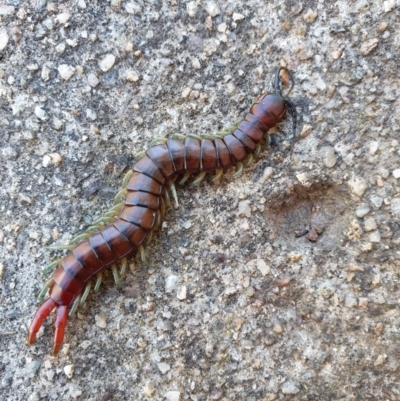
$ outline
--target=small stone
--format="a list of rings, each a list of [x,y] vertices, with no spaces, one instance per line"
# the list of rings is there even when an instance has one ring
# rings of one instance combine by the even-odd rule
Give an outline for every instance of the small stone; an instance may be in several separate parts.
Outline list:
[[[398,217],[400,217],[400,198],[395,198],[393,199],[392,199],[390,204],[391,208],[391,210],[392,214]]]
[[[142,9],[140,5],[134,2],[129,2],[125,4],[125,9],[127,12],[128,13],[134,15],[141,13]]]
[[[345,298],[344,303],[347,308],[352,308],[356,306],[357,304],[357,298],[352,294],[346,294]]]
[[[270,273],[270,266],[266,264],[266,262],[262,259],[257,259],[257,268],[261,273],[264,277],[265,276]]]
[[[197,9],[197,5],[195,1],[190,1],[192,2],[187,3],[186,9],[187,9],[188,14],[190,18],[194,18],[196,15]]]
[[[241,330],[242,326],[243,325],[245,320],[241,317],[239,316],[235,316],[232,322],[232,327],[234,331],[239,332]]]
[[[13,146],[7,146],[1,149],[1,154],[5,160],[14,160],[18,158],[19,153],[17,148]]]
[[[52,153],[48,155],[51,157],[51,158],[54,164],[60,164],[62,161],[62,156],[58,153]]]
[[[100,315],[95,315],[95,323],[98,327],[102,328],[106,328],[107,326],[107,325],[106,321],[104,317]]]
[[[216,3],[212,1],[207,1],[204,7],[207,13],[212,17],[214,17],[220,14],[220,9]]]
[[[245,16],[239,13],[234,12],[232,16],[233,21],[236,22],[242,21],[245,17]]]
[[[185,300],[187,296],[187,290],[186,286],[182,286],[179,290],[177,294],[177,299],[181,301]]]
[[[377,141],[371,141],[369,145],[369,151],[371,155],[374,155],[378,149],[379,145],[379,142]]]
[[[272,167],[269,166],[264,169],[263,173],[258,182],[262,184],[265,184],[273,174],[274,170]]]
[[[88,340],[85,340],[78,346],[86,350],[92,343],[92,342]]]
[[[316,95],[318,92],[316,86],[315,87],[314,83],[308,81],[304,81],[306,82],[303,82],[302,87],[303,89],[312,95]]]
[[[323,162],[326,167],[330,168],[334,167],[337,161],[337,156],[336,156],[334,148],[330,146],[325,146],[327,147],[323,147],[320,152],[321,152]]]
[[[71,47],[77,47],[79,43],[78,38],[73,38],[75,39],[66,39],[67,44]]]
[[[336,60],[340,58],[342,55],[342,50],[340,49],[336,49],[331,52],[331,57]]]
[[[305,173],[300,173],[295,175],[298,180],[304,187],[309,188],[311,186],[311,182],[309,180],[309,176]]]
[[[392,175],[393,173],[394,178],[398,179],[399,177],[400,179],[400,168],[398,169],[393,170]]]
[[[114,55],[112,54],[108,54],[101,60],[99,64],[100,68],[103,72],[106,72],[110,70],[114,65],[116,59]]]
[[[15,9],[15,7],[6,5],[0,5],[0,16],[12,15],[14,13]]]
[[[233,295],[237,292],[237,288],[232,286],[231,287],[227,287],[224,292],[225,294],[225,295],[229,296]]]
[[[379,40],[380,39],[374,38],[363,43],[360,48],[360,52],[364,55],[368,55],[369,54],[378,46]]]
[[[353,194],[362,197],[367,188],[367,183],[365,179],[360,177],[354,176],[349,180],[348,184]]]
[[[61,24],[65,24],[70,18],[72,16],[68,13],[61,13],[56,16],[55,20]]]
[[[313,23],[316,19],[318,15],[317,12],[310,9],[309,8],[305,14],[304,13],[303,20],[307,23]]]
[[[282,393],[286,395],[295,395],[299,393],[300,391],[300,390],[296,385],[295,383],[288,381],[282,385]]]
[[[62,79],[63,79],[68,81],[74,74],[76,69],[72,66],[66,64],[62,64],[58,67],[58,71]]]
[[[83,0],[78,0],[78,7],[82,9],[86,9],[87,5],[86,7],[86,2]]]
[[[369,235],[369,241],[372,243],[380,243],[381,239],[381,236],[379,230],[377,230],[373,232]]]
[[[62,121],[57,118],[58,117],[53,117],[52,122],[53,127],[57,130],[60,130],[62,127]]]
[[[178,281],[178,276],[172,275],[171,275],[167,277],[165,284],[165,291],[166,293],[170,293],[174,291],[176,288]]]
[[[26,366],[25,371],[26,376],[31,379],[35,376],[37,372],[41,365],[41,362],[39,361],[32,361]]]
[[[143,391],[146,396],[148,397],[152,397],[155,393],[156,390],[152,387],[148,385],[147,385],[143,387]]]
[[[45,110],[43,110],[40,106],[36,106],[34,112],[37,117],[42,121],[47,121],[49,117],[48,116]]]
[[[383,354],[379,355],[374,363],[374,366],[378,367],[383,365],[386,361],[387,360],[387,356],[386,354]]]
[[[5,29],[1,29],[0,32],[0,51],[4,49],[7,45],[8,43],[9,37],[6,30]]]
[[[300,137],[303,138],[307,137],[311,132],[312,131],[312,127],[313,126],[305,124],[307,125],[304,125],[300,134]]]
[[[310,231],[307,233],[306,237],[309,241],[314,242],[316,242],[317,241],[319,236],[317,231],[315,227],[312,227]]]
[[[86,109],[86,117],[91,121],[95,121],[97,119],[97,115],[96,112],[95,112],[91,109]]]
[[[59,44],[55,47],[55,51],[60,55],[62,55],[64,52],[66,47],[65,43],[61,43]]]
[[[47,81],[50,79],[50,69],[45,65],[43,65],[41,73],[41,76],[42,80],[46,82]]]
[[[217,27],[218,32],[223,33],[225,33],[227,29],[227,25],[224,21],[223,23],[219,24]]]
[[[140,78],[139,73],[133,70],[128,70],[126,73],[126,77],[127,81],[132,82],[137,82]]]
[[[157,366],[161,373],[163,374],[167,373],[170,369],[170,365],[164,362],[161,362],[157,364]]]
[[[182,98],[188,98],[191,92],[191,88],[187,87],[183,89],[182,93],[181,97],[182,95]]]
[[[183,221],[182,226],[183,228],[187,229],[191,228],[192,224],[193,223],[189,220],[185,220],[187,221]]]
[[[74,365],[72,364],[68,365],[67,364],[64,368],[64,372],[65,374],[68,378],[72,378],[74,371]]]
[[[366,218],[364,222],[364,230],[367,232],[375,230],[377,227],[377,225],[375,219],[372,217],[368,217],[370,218]]]
[[[243,216],[250,217],[251,215],[250,201],[246,200],[239,202],[238,207],[238,214],[239,216]]]
[[[389,1],[384,1],[383,4],[384,12],[387,13],[391,11],[396,8],[396,4],[395,0],[387,0]]]
[[[370,212],[370,208],[368,204],[362,204],[358,206],[355,212],[356,216],[360,218],[364,217],[366,215]]]
[[[381,207],[383,203],[383,198],[377,195],[372,195],[370,198],[370,202],[373,207],[375,210],[379,210]]]
[[[180,401],[181,397],[181,395],[180,391],[168,391],[165,395],[166,401]]]
[[[359,299],[359,303],[358,306],[362,308],[366,308],[368,305],[368,298],[364,297],[360,297]]]
[[[96,87],[99,83],[100,82],[98,78],[95,74],[91,73],[88,76],[88,84],[92,87]]]

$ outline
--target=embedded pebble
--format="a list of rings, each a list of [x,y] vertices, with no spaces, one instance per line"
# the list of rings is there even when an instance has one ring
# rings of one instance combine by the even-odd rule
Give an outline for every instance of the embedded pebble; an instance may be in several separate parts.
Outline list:
[[[170,293],[174,291],[176,289],[178,281],[178,276],[172,275],[171,275],[166,279],[165,284],[165,291],[166,293]]]
[[[390,12],[395,9],[396,5],[396,1],[394,0],[386,0],[388,1],[384,1],[383,4],[384,12],[386,13]]]
[[[147,385],[143,387],[143,391],[146,396],[148,397],[152,397],[155,393],[156,389],[155,389],[151,386]]]
[[[394,178],[398,179],[399,177],[400,179],[400,168],[398,169],[393,170],[392,175],[393,173]]]
[[[103,72],[106,72],[110,70],[114,65],[116,59],[114,55],[112,54],[108,54],[101,60],[99,64],[100,68]]]
[[[243,20],[245,17],[245,16],[239,13],[234,12],[232,15],[232,18],[234,22],[238,22]]]
[[[247,200],[243,200],[245,201],[240,201],[238,205],[238,214],[239,216],[243,216],[250,217],[251,215],[251,211],[250,202]]]
[[[370,203],[375,210],[379,210],[381,207],[383,203],[383,198],[381,197],[376,195],[372,195],[370,198]]]
[[[374,38],[363,43],[360,48],[360,52],[364,55],[368,55],[374,50],[375,50],[378,45],[380,39]]]
[[[392,198],[390,205],[392,213],[397,217],[400,217],[400,198],[394,198],[393,200]]]
[[[177,294],[177,299],[181,301],[185,300],[187,296],[187,290],[186,286],[182,286],[179,290]]]
[[[215,17],[220,14],[220,9],[216,3],[212,1],[206,1],[204,7],[206,11],[211,17]]]
[[[1,29],[3,30],[0,30],[0,51],[6,48],[6,47],[8,43],[9,38],[6,30],[5,29]]]
[[[192,1],[187,3],[186,7],[189,17],[194,18],[196,15],[197,9],[197,5],[195,1]]]
[[[55,19],[58,23],[63,24],[64,24],[70,19],[71,15],[68,13],[61,13],[57,15]]]
[[[126,77],[127,81],[132,82],[137,82],[140,78],[139,73],[133,70],[128,70],[126,73]]]
[[[273,168],[268,166],[264,169],[263,173],[258,182],[262,184],[265,184],[273,174],[274,170]]]
[[[19,153],[17,148],[13,146],[7,146],[1,149],[1,153],[4,159],[7,160],[13,160],[17,159]]]
[[[157,366],[161,373],[163,374],[167,373],[170,369],[170,365],[164,362],[161,362],[157,364]]]
[[[369,236],[369,241],[372,243],[380,243],[381,239],[381,236],[379,230],[375,230],[377,231],[373,231]]]
[[[35,114],[39,119],[43,121],[47,121],[49,117],[48,116],[45,110],[43,110],[40,106],[36,106],[34,112]]]
[[[270,273],[270,266],[266,264],[266,262],[262,259],[257,259],[257,268],[261,273],[264,277],[265,276]]]
[[[330,146],[325,146],[327,147],[323,147],[320,152],[321,152],[322,159],[326,167],[330,168],[334,167],[337,161],[337,156],[336,156],[334,148]]]
[[[138,4],[134,2],[129,2],[125,4],[125,9],[127,12],[128,13],[134,15],[141,13],[142,9],[142,7]]]
[[[365,179],[360,177],[354,176],[348,181],[348,184],[352,193],[360,197],[362,197],[365,192],[367,188],[367,183]]]
[[[355,212],[356,216],[360,218],[364,217],[366,215],[370,212],[370,208],[368,204],[360,204],[357,208]]]
[[[58,67],[58,71],[60,75],[63,79],[68,81],[74,74],[76,70],[75,67],[66,64],[62,64]]]
[[[164,395],[166,400],[167,401],[180,401],[181,397],[181,395],[180,391],[169,391]]]
[[[369,151],[371,155],[374,155],[378,149],[379,147],[379,142],[377,141],[371,141],[369,145]]]
[[[95,323],[98,327],[102,328],[106,328],[107,326],[107,324],[105,318],[103,316],[95,314]]]
[[[25,369],[25,373],[26,377],[31,378],[35,377],[35,376],[39,369],[41,365],[41,362],[37,360],[30,362]]]
[[[92,87],[96,87],[99,83],[100,82],[98,78],[95,74],[91,73],[88,76],[88,84]]]
[[[357,298],[352,294],[346,294],[345,298],[344,303],[347,308],[352,308],[356,306],[358,302],[357,303]]]
[[[370,218],[366,218],[364,222],[364,230],[367,232],[375,230],[377,227],[376,220],[372,217],[368,217]]]
[[[310,9],[308,9],[304,15],[303,18],[306,23],[313,23],[316,19],[318,15],[317,12]]]
[[[73,378],[72,377],[74,373],[74,366],[73,364],[69,364],[64,367],[64,371],[65,375],[69,378]]]
[[[286,395],[295,395],[299,393],[300,391],[300,390],[295,383],[288,381],[286,381],[282,386],[282,393]]]

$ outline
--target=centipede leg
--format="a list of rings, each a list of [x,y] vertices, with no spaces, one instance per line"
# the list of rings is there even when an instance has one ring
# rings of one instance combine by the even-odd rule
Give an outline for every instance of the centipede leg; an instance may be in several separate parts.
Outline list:
[[[46,277],[47,277],[49,272],[55,268],[60,265],[60,264],[63,260],[62,258],[57,260],[56,260],[49,264],[42,270],[42,274]]]
[[[133,174],[133,170],[129,170],[125,175],[122,182],[122,188],[126,188],[127,186],[127,184],[129,180]]]
[[[143,245],[140,245],[138,249],[142,263],[146,265],[147,265],[147,260],[144,247]]]
[[[103,273],[102,272],[98,272],[96,276],[96,280],[94,288],[94,292],[98,292],[102,282],[103,277]]]
[[[191,174],[189,173],[185,173],[179,182],[179,185],[183,185],[189,178]]]
[[[118,270],[116,265],[114,263],[111,268],[114,280],[117,287],[119,287],[121,284],[120,278],[118,274]]]
[[[165,189],[163,195],[165,201],[165,205],[167,208],[171,208],[171,204],[170,197],[169,193],[167,189]]]
[[[43,302],[48,290],[54,281],[51,277],[45,284],[42,289],[40,293],[39,294],[38,298],[39,302]]]
[[[79,307],[82,307],[86,301],[91,289],[92,285],[91,281],[90,281],[86,284],[85,289],[81,297],[80,304],[79,302]]]
[[[162,218],[160,210],[157,210],[156,213],[155,224],[154,222],[153,230],[158,230],[161,225],[162,221]]]
[[[127,269],[128,261],[126,257],[125,257],[123,258],[122,258],[120,263],[121,263],[119,274],[120,277],[123,277],[125,274]]]
[[[38,309],[30,326],[27,341],[27,345],[32,345],[36,339],[36,335],[43,323],[43,322],[57,305],[51,298],[48,298]]]
[[[216,170],[216,174],[215,175],[212,179],[213,184],[214,183],[218,181],[223,174],[223,170],[221,168],[220,170]]]
[[[196,185],[202,181],[206,175],[208,173],[204,172],[200,172],[202,173],[199,173],[197,177],[195,179],[190,185],[191,187]]]
[[[68,307],[66,306],[59,306],[57,312],[57,316],[55,324],[55,328],[54,341],[53,348],[51,354],[52,356],[56,356],[58,354],[64,339],[65,328],[67,323],[68,317]]]
[[[78,295],[74,301],[70,310],[69,311],[69,317],[73,317],[75,314],[78,308],[80,303],[81,295]]]
[[[179,206],[177,194],[175,184],[173,182],[169,182],[169,187],[172,197],[174,203],[174,207],[176,210]]]
[[[256,160],[259,156],[261,151],[261,145],[259,144],[258,143],[253,154],[253,155]]]
[[[242,174],[243,170],[243,163],[241,163],[239,162],[236,167],[237,167],[237,171],[233,174],[233,177],[236,178],[240,176]]]
[[[128,192],[126,188],[122,188],[117,194],[114,199],[114,204],[119,204],[122,200],[127,194],[127,192]]]
[[[164,197],[161,197],[160,200],[160,210],[161,218],[163,219],[166,213],[166,207],[164,199]]]
[[[248,167],[252,162],[253,160],[253,156],[251,153],[245,160],[243,163],[243,168],[244,168]]]

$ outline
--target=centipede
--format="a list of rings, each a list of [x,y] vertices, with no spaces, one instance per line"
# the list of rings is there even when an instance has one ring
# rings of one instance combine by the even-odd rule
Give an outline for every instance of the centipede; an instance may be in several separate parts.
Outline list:
[[[146,262],[145,246],[149,244],[153,235],[160,227],[169,207],[179,208],[177,186],[189,182],[192,187],[201,182],[207,174],[212,174],[212,182],[218,182],[225,170],[235,167],[236,171],[233,176],[237,176],[260,154],[261,146],[268,137],[268,131],[283,120],[289,112],[293,121],[293,132],[296,133],[296,110],[292,102],[282,95],[281,82],[281,72],[286,71],[293,85],[293,77],[286,67],[278,67],[273,81],[275,93],[262,93],[254,102],[242,121],[231,130],[213,135],[186,135],[176,134],[168,138],[160,138],[153,141],[147,151],[143,151],[136,156],[133,168],[125,175],[121,191],[115,196],[115,205],[101,218],[97,220],[82,234],[72,239],[71,244],[52,248],[68,250],[66,256],[51,263],[43,269],[45,276],[54,271],[39,294],[40,305],[31,321],[26,343],[31,346],[35,343],[38,332],[46,318],[56,309],[54,337],[51,353],[55,357],[59,352],[63,343],[67,322],[85,302],[91,290],[98,291],[102,282],[104,270],[110,267],[116,284],[120,284],[126,270],[129,256],[134,253],[138,254],[143,262]]]

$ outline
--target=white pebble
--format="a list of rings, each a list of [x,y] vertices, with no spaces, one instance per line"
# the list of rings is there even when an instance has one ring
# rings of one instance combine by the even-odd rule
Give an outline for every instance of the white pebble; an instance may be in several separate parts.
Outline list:
[[[106,328],[107,326],[106,320],[104,319],[105,318],[99,315],[95,315],[95,323],[98,327],[102,328]]]
[[[99,64],[100,68],[103,72],[107,72],[108,71],[114,66],[115,60],[115,56],[111,54],[108,54],[101,60]]]
[[[360,197],[362,197],[367,188],[367,183],[365,179],[360,177],[354,176],[349,180],[348,184],[352,193]]]
[[[167,373],[170,369],[170,365],[164,362],[161,362],[157,364],[157,366],[162,374],[163,374]]]
[[[43,110],[40,106],[36,106],[34,112],[37,117],[42,121],[47,121],[49,117],[48,116],[45,110]]]
[[[251,209],[249,205],[251,203],[247,200],[245,200],[238,203],[238,214],[239,216],[243,216],[250,217],[251,215]]]
[[[399,177],[400,179],[400,168],[398,169],[393,170],[392,175],[393,173],[394,178],[398,179]]]
[[[138,81],[140,77],[138,73],[136,71],[132,70],[128,70],[126,73],[126,77],[127,81],[132,82],[136,82]]]
[[[369,145],[369,151],[371,155],[374,155],[378,149],[379,145],[379,142],[377,141],[371,141]]]
[[[330,146],[326,146],[321,149],[322,160],[323,160],[325,166],[329,168],[333,168],[337,161],[337,156],[336,156],[334,148]]]
[[[49,155],[45,155],[43,158],[42,163],[43,167],[47,167],[51,165],[52,164],[52,160],[50,156]]]
[[[375,219],[373,217],[369,217],[365,219],[364,224],[364,230],[367,232],[375,230],[377,227],[377,225]]]
[[[204,7],[207,13],[212,17],[214,17],[220,14],[220,9],[216,3],[212,1],[207,1]]]
[[[66,47],[65,43],[61,43],[59,44],[55,47],[55,51],[60,55],[64,53]]]
[[[60,130],[62,127],[62,121],[57,118],[58,117],[53,117],[53,119],[52,123],[53,127],[57,130]]]
[[[181,395],[180,391],[169,391],[164,395],[167,401],[180,401],[181,397]]]
[[[379,230],[377,230],[373,232],[369,235],[369,241],[372,243],[380,243],[381,239],[380,233]]]
[[[61,24],[65,24],[69,19],[72,16],[68,13],[59,13],[55,19],[55,20]]]
[[[72,39],[66,39],[67,44],[72,47],[77,47],[79,43],[78,39],[76,38]]]
[[[383,198],[377,195],[372,195],[370,198],[370,202],[373,207],[375,210],[379,210],[381,207],[383,203]]]
[[[129,2],[125,4],[125,9],[127,12],[127,13],[135,15],[135,14],[139,14],[142,11],[141,6],[134,2]]]
[[[233,13],[232,18],[234,22],[242,21],[245,17],[245,16],[239,13]]]
[[[183,228],[187,229],[191,228],[192,224],[193,223],[189,220],[185,220],[187,221],[183,221],[182,226]]]
[[[391,200],[391,208],[392,214],[398,217],[400,217],[400,198],[395,198]]]
[[[165,291],[166,293],[170,293],[174,291],[177,285],[178,281],[178,277],[179,276],[171,275],[167,277],[165,284]]]
[[[300,390],[299,389],[294,383],[290,382],[285,382],[282,386],[282,393],[288,395],[294,395],[298,394]]]
[[[41,73],[41,77],[43,81],[48,81],[50,78],[50,69],[45,65],[43,65]]]
[[[391,11],[396,7],[396,3],[395,0],[388,0],[383,2],[384,12],[386,13]]]
[[[300,173],[295,175],[298,180],[304,187],[309,188],[311,185],[311,181],[310,183],[309,178],[307,174],[305,173]]]
[[[263,259],[257,259],[257,268],[261,273],[264,277],[265,276],[270,273],[270,268]]]
[[[65,374],[68,378],[72,378],[74,371],[74,365],[72,364],[68,365],[67,364],[64,368],[64,372]]]
[[[274,170],[272,167],[269,166],[264,169],[263,173],[258,182],[262,184],[265,184],[270,178],[273,174]]]
[[[62,64],[58,67],[58,71],[62,79],[67,80],[68,80],[73,76],[75,72],[75,68],[72,66],[66,64]]]
[[[91,73],[88,76],[88,84],[92,87],[96,87],[99,83],[100,82],[98,78],[95,74]]]
[[[317,12],[310,9],[309,8],[305,14],[304,13],[303,20],[307,23],[313,23],[317,17],[318,16]]]
[[[91,121],[95,121],[97,119],[97,115],[93,110],[88,108],[87,110],[86,108],[86,114],[87,118]]]
[[[179,290],[177,294],[177,299],[181,301],[185,300],[187,296],[187,290],[186,286],[182,286]]]
[[[5,29],[1,29],[3,30],[0,30],[0,51],[4,49],[7,46],[9,38],[7,33]]]
[[[362,204],[358,206],[355,212],[356,216],[360,218],[364,217],[366,215],[370,212],[370,207],[366,204]]]

